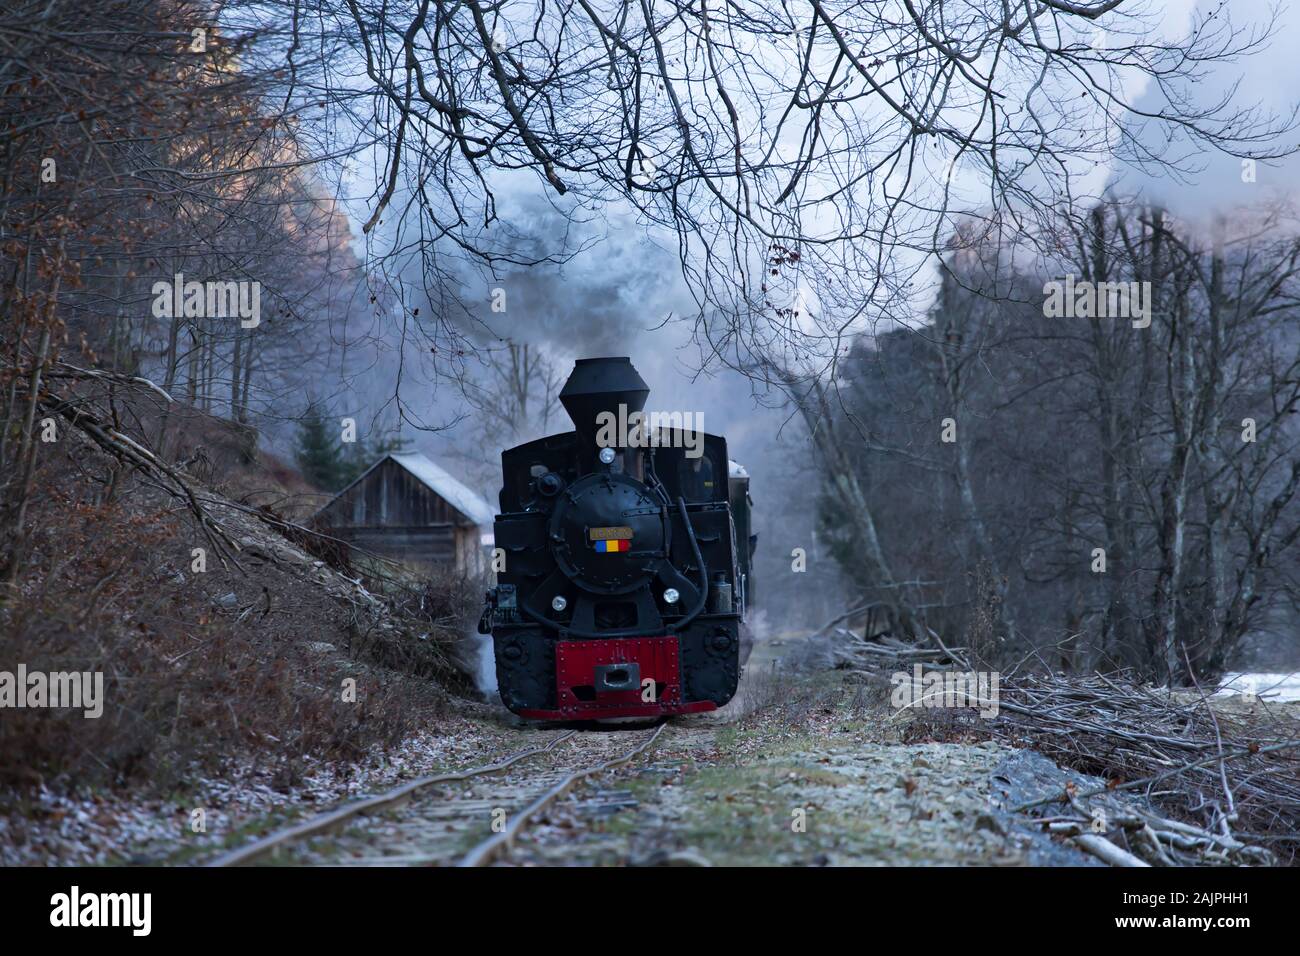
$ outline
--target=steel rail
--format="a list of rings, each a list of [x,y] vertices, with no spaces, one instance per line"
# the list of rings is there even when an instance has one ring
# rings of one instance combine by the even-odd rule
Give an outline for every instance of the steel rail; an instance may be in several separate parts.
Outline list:
[[[504,829],[478,844],[463,857],[457,865],[461,867],[478,867],[486,865],[506,851],[531,818],[570,789],[578,781],[629,762],[653,745],[668,725],[665,721],[650,736],[624,755],[584,769],[570,772],[556,784],[535,799],[509,821]]]
[[[352,818],[396,803],[422,789],[442,783],[455,782],[500,772],[521,761],[550,751],[563,742],[573,737],[578,731],[569,730],[544,745],[523,750],[495,763],[452,773],[427,776],[407,783],[383,793],[348,804],[305,821],[276,831],[247,845],[228,852],[207,863],[209,867],[224,867],[241,865],[300,839],[326,831]]]

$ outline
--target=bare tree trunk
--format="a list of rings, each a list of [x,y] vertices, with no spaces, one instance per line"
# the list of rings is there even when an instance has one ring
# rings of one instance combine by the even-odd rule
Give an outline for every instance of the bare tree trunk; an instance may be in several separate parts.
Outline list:
[[[204,329],[201,368],[202,381],[201,402],[204,411],[211,413],[215,402],[216,352],[215,335],[213,329]]]
[[[8,461],[8,448],[15,418],[19,413],[19,384],[21,376],[16,373],[21,364],[22,346],[27,334],[28,309],[17,309],[21,314],[21,319],[16,325],[11,353],[15,371],[11,378],[6,398],[3,431],[0,435],[0,476],[6,472],[5,466]],[[34,244],[29,244],[23,267],[15,261],[12,284],[15,295],[10,295],[7,287],[5,298],[6,313],[18,306],[19,276],[23,276],[21,289],[28,287]]]
[[[1153,601],[1153,633],[1148,646],[1172,687],[1185,668],[1180,658],[1179,631],[1186,537],[1187,484],[1197,418],[1196,363],[1192,348],[1191,317],[1186,295],[1179,294],[1177,313],[1171,318],[1169,342],[1170,364],[1168,388],[1173,429],[1173,444],[1161,492],[1162,510],[1159,531],[1160,560]]]
[[[1096,320],[1089,321],[1092,350],[1092,377],[1098,413],[1101,475],[1101,515],[1106,534],[1106,576],[1107,604],[1101,625],[1100,654],[1137,666],[1144,657],[1129,598],[1130,579],[1137,556],[1132,499],[1132,423],[1123,409],[1126,349]],[[1097,284],[1111,280],[1111,263],[1107,247],[1105,209],[1097,206],[1090,216],[1089,249],[1081,258],[1086,278]],[[1159,255],[1158,240],[1153,236],[1153,258]]]
[[[968,362],[980,346],[981,338],[976,312],[981,304],[977,302],[955,302],[950,295],[940,299],[939,334],[936,346],[950,413],[956,425],[953,462],[953,476],[963,519],[980,560],[992,576],[993,591],[997,604],[992,610],[1002,636],[1011,640],[1016,632],[1012,613],[1007,602],[1008,580],[1003,571],[982,513],[977,503],[969,466],[969,432],[972,417],[967,414],[965,374]]]
[[[187,358],[187,400],[191,408],[197,408],[199,385],[199,360],[200,338],[196,326],[192,323],[188,323],[191,342]]]
[[[176,383],[179,364],[178,347],[182,318],[178,315],[173,315],[169,323],[163,382],[163,388],[170,395]],[[168,454],[168,434],[171,421],[171,408],[168,402],[161,411],[157,444],[159,457],[166,461]]]
[[[242,330],[237,328],[235,334],[231,367],[230,412],[231,420],[240,422],[240,403],[242,362],[241,349],[243,342]]]
[[[855,540],[860,542],[868,573],[881,593],[899,632],[905,637],[917,641],[927,640],[928,636],[911,603],[902,592],[885,556],[872,510],[863,491],[852,462],[848,458],[845,445],[835,436],[830,406],[823,383],[814,381],[810,390],[802,387],[791,373],[770,365],[786,385],[796,402],[807,427],[823,471],[842,514],[852,527]]]
[[[22,440],[16,462],[20,473],[18,490],[12,500],[13,514],[13,537],[6,582],[11,585],[17,580],[25,555],[27,540],[26,516],[34,481],[36,458],[35,417],[42,385],[42,376],[50,354],[52,326],[61,283],[61,270],[64,260],[64,241],[60,240],[54,259],[55,266],[45,307],[40,337],[27,383],[27,406],[23,417]]]
[[[254,338],[250,337],[244,349],[244,368],[241,385],[239,422],[247,424],[249,416],[249,393],[254,361]]]
[[[1228,516],[1231,493],[1225,486],[1223,471],[1224,461],[1218,442],[1223,416],[1222,382],[1224,378],[1226,307],[1224,288],[1223,223],[1220,219],[1215,226],[1216,231],[1209,292],[1209,339],[1206,351],[1204,383],[1200,400],[1204,415],[1204,426],[1197,446],[1204,466],[1203,505],[1205,512],[1205,560],[1207,577],[1202,615],[1205,645],[1197,652],[1198,661],[1216,657],[1226,638],[1223,628],[1227,585]]]

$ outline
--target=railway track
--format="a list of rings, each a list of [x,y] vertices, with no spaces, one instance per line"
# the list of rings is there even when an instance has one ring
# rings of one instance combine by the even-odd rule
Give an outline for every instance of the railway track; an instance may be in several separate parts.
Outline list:
[[[427,776],[279,830],[212,860],[208,866],[234,866],[268,862],[292,865],[438,865],[483,866],[505,858],[515,840],[547,809],[585,780],[634,760],[657,742],[667,725],[663,725],[635,734],[624,731],[565,731],[489,764],[449,773]]]

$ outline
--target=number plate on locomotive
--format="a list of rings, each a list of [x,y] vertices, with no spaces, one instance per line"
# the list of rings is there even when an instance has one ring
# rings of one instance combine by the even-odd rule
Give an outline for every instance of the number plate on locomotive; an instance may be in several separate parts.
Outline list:
[[[617,553],[629,551],[633,532],[632,528],[628,526],[590,528],[587,535],[598,553]]]

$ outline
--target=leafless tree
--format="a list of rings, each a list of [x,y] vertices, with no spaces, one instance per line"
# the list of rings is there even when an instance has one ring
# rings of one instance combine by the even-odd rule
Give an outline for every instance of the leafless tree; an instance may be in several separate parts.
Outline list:
[[[1180,683],[1217,675],[1235,658],[1245,637],[1272,614],[1293,612],[1300,517],[1300,431],[1294,418],[1300,386],[1300,339],[1293,330],[1300,305],[1300,238],[1280,208],[1198,228],[1164,210],[1117,198],[1078,217],[1064,217],[1040,245],[1058,249],[1052,257],[1017,269],[989,265],[1012,262],[1015,249],[986,243],[956,248],[946,261],[943,290],[924,326],[892,332],[854,350],[837,383],[844,402],[833,414],[860,434],[847,458],[864,490],[865,507],[879,517],[879,538],[898,578],[932,577],[913,601],[932,628],[962,631],[970,628],[979,588],[960,573],[982,564],[1009,578],[1000,594],[1022,640],[1070,667],[1126,666],[1152,679]],[[1048,316],[1045,283],[1068,275],[1084,284],[1150,284],[1149,313],[1137,319],[1091,314]],[[967,463],[946,469],[936,436],[940,415],[953,419]]]
[[[862,325],[897,315],[926,256],[941,253],[956,214],[975,214],[1025,236],[1081,194],[1083,175],[1118,158],[1178,171],[1205,147],[1261,158],[1278,153],[1276,135],[1286,127],[1229,96],[1207,107],[1194,107],[1183,92],[1218,62],[1251,52],[1269,39],[1272,19],[1253,29],[1202,13],[1184,39],[1160,41],[1159,12],[1128,0],[967,0],[951,3],[721,3],[642,0],[561,3],[412,0],[333,0],[319,5],[322,42],[350,44],[353,57],[335,57],[331,96],[377,134],[381,168],[366,224],[375,257],[410,256],[414,240],[423,243],[425,274],[433,277],[450,249],[490,268],[543,254],[518,251],[498,213],[497,193],[526,173],[565,210],[626,208],[678,240],[683,272],[700,303],[694,326],[708,360],[752,369],[755,356],[792,365],[813,359],[826,372]],[[1138,126],[1171,138],[1173,147],[1155,154]],[[956,187],[968,175],[983,185],[974,203]]]
[[[313,109],[284,77],[284,43],[277,33],[244,16],[250,5],[180,1],[96,0],[86,3],[56,1],[9,4],[0,15],[0,170],[5,186],[0,202],[0,310],[5,316],[3,353],[0,357],[0,486],[4,492],[3,531],[10,579],[22,564],[26,518],[40,459],[36,411],[55,380],[70,381],[64,364],[152,377],[177,400],[139,436],[166,451],[171,411],[181,403],[246,424],[255,403],[262,413],[298,386],[331,343],[330,322],[337,319],[340,287],[360,283],[360,262],[346,250],[347,226],[308,167],[319,158],[305,121]],[[261,288],[260,313],[247,320],[223,307],[213,311],[210,293],[176,311],[157,283],[174,283],[178,274],[187,282],[255,283]]]

